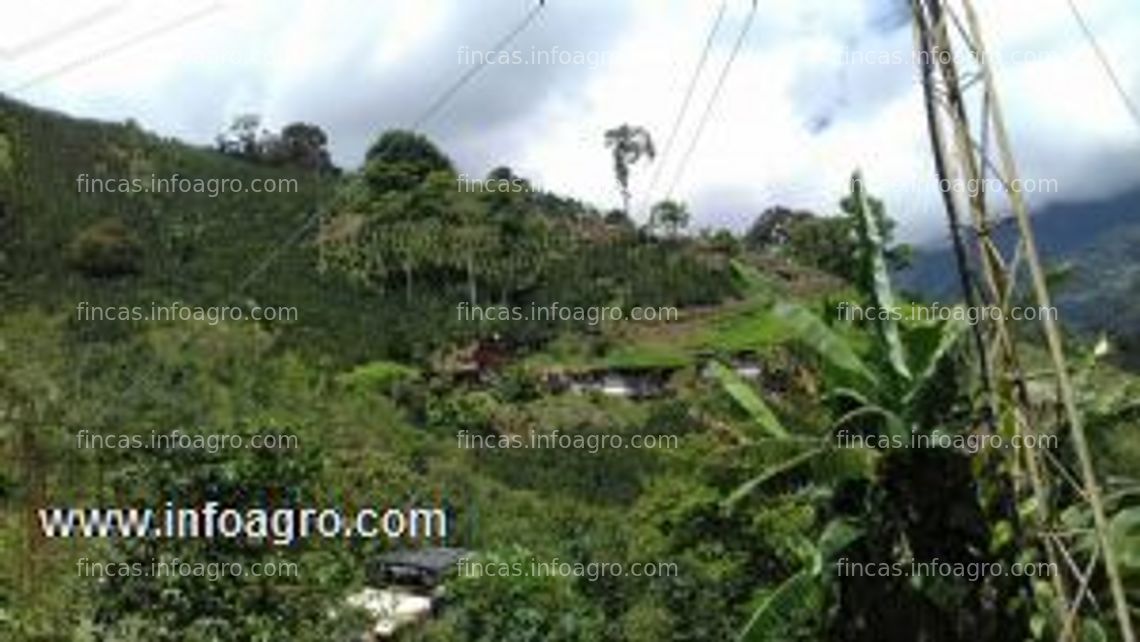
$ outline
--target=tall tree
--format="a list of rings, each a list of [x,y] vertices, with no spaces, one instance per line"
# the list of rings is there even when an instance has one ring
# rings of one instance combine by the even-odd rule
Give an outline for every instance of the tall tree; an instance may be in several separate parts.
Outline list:
[[[806,211],[799,211],[779,206],[768,208],[757,217],[744,236],[745,245],[750,249],[759,251],[772,250],[785,247],[793,240],[794,230],[796,226],[816,218],[813,213]]]
[[[226,130],[216,137],[217,150],[228,155],[239,157],[252,162],[277,166],[288,166],[321,173],[335,173],[339,170],[333,165],[327,148],[328,142],[327,134],[317,125],[301,122],[290,123],[277,134],[262,127],[261,117],[255,114],[238,115]]]
[[[623,209],[628,217],[630,210],[630,196],[629,185],[630,167],[635,164],[643,158],[648,158],[651,162],[655,157],[656,151],[650,134],[644,127],[625,124],[605,132],[605,143],[607,148],[611,149],[613,158],[615,177],[620,187],[623,200]]]
[[[423,135],[405,130],[389,130],[384,132],[368,150],[362,173],[370,189],[377,194],[395,191],[409,191],[423,183],[432,173],[437,172],[454,175],[453,163],[433,142]],[[454,192],[454,182],[449,186]]]
[[[331,161],[328,149],[328,136],[319,126],[301,122],[294,122],[282,129],[280,135],[272,138],[266,152],[269,161],[278,164],[292,166],[319,173],[333,172],[335,169]]]
[[[782,255],[799,263],[820,269],[845,279],[854,280],[858,285],[867,286],[860,267],[865,253],[858,234],[858,208],[853,196],[846,196],[840,202],[840,213],[835,216],[818,216],[808,211],[776,207],[765,210],[756,220],[745,235],[745,244],[749,249]],[[906,267],[911,253],[908,245],[894,243],[895,222],[887,215],[883,202],[867,194],[867,215],[873,219],[880,233],[886,265],[892,272]]]
[[[218,151],[230,155],[243,157],[249,159],[258,159],[260,150],[260,143],[264,135],[261,125],[261,116],[254,114],[243,114],[234,118],[227,130],[217,136],[216,142]]]
[[[366,162],[407,163],[424,176],[433,171],[441,171],[454,172],[454,167],[450,159],[430,140],[424,135],[406,130],[395,129],[385,131],[368,150],[366,154]]]
[[[451,261],[465,273],[469,300],[474,306],[478,301],[478,291],[477,284],[480,277],[484,275],[489,266],[487,260],[492,248],[497,246],[498,228],[490,221],[486,207],[482,201],[470,194],[451,192],[446,217],[446,233],[443,245],[448,249]]]
[[[690,214],[685,204],[672,200],[663,200],[652,206],[650,216],[650,228],[660,225],[665,228],[670,237],[676,237],[681,229],[685,228],[689,224]]]

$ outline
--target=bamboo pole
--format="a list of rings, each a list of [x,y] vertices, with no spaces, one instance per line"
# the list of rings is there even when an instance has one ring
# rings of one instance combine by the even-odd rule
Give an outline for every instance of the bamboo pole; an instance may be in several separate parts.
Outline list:
[[[1125,642],[1135,642],[1126,596],[1113,550],[1108,537],[1108,524],[1100,489],[1069,373],[1060,331],[1052,315],[1044,314],[1042,323],[1076,452],[1080,465],[1088,501],[1093,512],[1094,524],[1104,561],[1104,565],[1122,637]],[[989,97],[995,137],[1004,175],[1011,178],[1018,175],[992,74],[987,63],[989,59],[981,35],[980,25],[971,0],[962,0],[968,24],[980,57],[984,65],[982,77]],[[1047,310],[1052,308],[1044,271],[1039,257],[1027,206],[1019,190],[1014,189],[1009,192],[1011,205],[1025,245],[1025,255],[1038,305]]]
[[[976,158],[974,152],[984,148],[985,142],[974,145],[958,70],[952,55],[953,49],[946,24],[950,15],[940,0],[925,0],[930,14],[923,11],[921,0],[911,0],[923,52],[926,56],[922,66],[928,121],[936,167],[940,180],[949,178],[947,158],[952,154],[943,138],[937,108],[942,103],[954,135],[960,174],[971,184],[980,185],[985,158]],[[994,319],[994,341],[1012,381],[1013,391],[1005,389],[1000,395],[995,392],[990,401],[997,413],[1000,402],[1012,412],[1018,431],[1034,432],[1031,419],[1032,410],[1025,388],[1014,337],[1002,317]],[[1004,287],[1010,282],[998,249],[989,236],[990,223],[984,191],[980,189],[967,201],[970,215],[979,234],[978,243],[983,272],[990,299],[1004,310],[1009,306]],[[1033,494],[1036,500],[1035,516],[1041,531],[1050,527],[1048,487],[1035,453],[1025,452],[1025,461]],[[1051,577],[1054,593],[1054,610],[1059,624],[1063,621],[1069,605],[1068,588],[1059,572]],[[957,203],[946,190],[942,189],[944,204],[953,227],[959,218]],[[1054,568],[1059,568],[1053,542],[1045,538],[1042,543],[1047,558]],[[933,80],[935,61],[945,84],[941,102]],[[960,275],[965,269],[965,253],[956,249]],[[993,363],[984,363],[983,368],[992,373]],[[990,97],[986,95],[986,109],[990,107]],[[971,304],[972,298],[967,290],[967,304]],[[995,372],[991,378],[996,381],[1000,379]],[[989,114],[983,111],[983,120]]]

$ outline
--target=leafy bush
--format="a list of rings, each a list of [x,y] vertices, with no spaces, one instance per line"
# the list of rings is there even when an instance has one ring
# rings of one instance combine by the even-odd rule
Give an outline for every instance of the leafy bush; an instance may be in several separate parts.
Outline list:
[[[495,379],[494,386],[496,394],[500,399],[509,403],[519,403],[532,401],[541,397],[542,389],[542,383],[539,377],[522,367],[514,366],[506,369]]]
[[[563,642],[602,640],[603,622],[600,611],[576,590],[573,578],[532,573],[529,568],[537,559],[522,547],[512,547],[504,551],[479,557],[470,563],[471,569],[492,569],[483,576],[476,570],[452,584],[454,604],[442,621],[429,630],[428,640],[464,640],[484,642]]]
[[[390,361],[374,361],[357,367],[337,378],[341,383],[351,388],[361,391],[378,391],[384,393],[389,393],[395,388],[412,382],[419,377],[419,371],[414,368]]]
[[[464,428],[478,434],[490,434],[495,431],[496,417],[502,410],[502,404],[490,393],[481,391],[449,393],[430,401],[427,410],[427,420],[430,425],[441,428],[453,429]]]
[[[13,146],[7,136],[0,132],[0,177],[1,179],[14,170]]]
[[[114,218],[105,218],[82,230],[72,241],[67,250],[67,262],[75,269],[88,276],[95,277],[114,277],[126,275],[137,274],[141,271],[142,245],[121,220]]]

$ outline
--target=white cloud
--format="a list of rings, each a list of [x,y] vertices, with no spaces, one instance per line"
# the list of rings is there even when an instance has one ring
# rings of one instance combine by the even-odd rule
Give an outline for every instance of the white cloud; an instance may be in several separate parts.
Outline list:
[[[261,112],[274,127],[292,120],[310,120],[328,129],[339,162],[355,164],[372,138],[386,127],[406,126],[451,82],[468,68],[457,61],[459,47],[486,48],[524,16],[534,3],[522,0],[384,2],[227,0],[213,13],[210,2],[118,2],[110,0],[29,3],[0,0],[5,15],[23,16],[0,26],[0,52],[20,53],[0,60],[0,89],[35,104],[81,116],[121,120],[131,116],[159,133],[207,144],[227,119],[240,112]],[[916,70],[908,61],[913,44],[909,25],[897,23],[888,0],[761,0],[755,24],[674,195],[690,202],[698,223],[745,226],[760,209],[778,204],[832,211],[851,170],[859,166],[911,238],[942,233]],[[487,66],[425,129],[472,175],[506,163],[549,188],[610,208],[620,202],[601,137],[605,129],[624,122],[646,125],[663,145],[718,4],[674,1],[548,0],[546,8],[515,44],[523,54],[534,49],[604,55],[604,64]],[[1140,181],[1140,135],[1061,0],[992,0],[978,5],[995,59],[1003,103],[1024,176],[1057,179],[1062,192],[1034,200],[1089,198],[1122,190]],[[1133,0],[1079,2],[1121,77],[1140,101],[1140,11]],[[665,193],[750,6],[748,0],[732,0],[677,143],[664,162],[655,195]],[[851,50],[900,54],[904,65],[843,64],[842,53]],[[634,196],[643,200],[654,167],[634,170]],[[59,38],[33,47],[39,36],[55,32]],[[67,29],[78,18],[90,17],[84,26]],[[173,21],[202,13],[182,26]]]

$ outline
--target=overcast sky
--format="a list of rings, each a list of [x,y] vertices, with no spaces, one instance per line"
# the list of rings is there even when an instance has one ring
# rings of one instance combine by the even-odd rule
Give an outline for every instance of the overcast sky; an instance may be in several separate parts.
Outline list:
[[[0,0],[0,93],[77,116],[114,120],[133,118],[155,133],[205,145],[235,114],[260,113],[272,129],[295,120],[315,122],[329,133],[335,160],[349,168],[358,164],[368,144],[385,128],[409,126],[485,52],[523,20],[538,0],[244,0],[157,2],[105,0]],[[636,213],[668,192],[689,204],[697,224],[743,229],[764,208],[779,204],[831,213],[851,171],[860,166],[907,238],[922,240],[943,235],[916,68],[912,62],[913,36],[902,0],[760,0],[750,29],[684,172],[677,169],[750,10],[750,0],[729,0],[688,113],[670,153],[632,173]],[[602,132],[624,122],[649,128],[662,152],[721,0],[546,0],[546,5],[509,46],[526,62],[543,51],[546,64],[488,64],[422,127],[468,174],[481,176],[498,164],[510,166],[543,187],[608,208],[620,204]],[[1109,196],[1140,184],[1140,132],[1062,0],[981,0],[979,4],[1023,178],[1056,181],[1057,194],[1035,194],[1035,204]],[[1140,7],[1135,0],[1075,0],[1129,92],[1140,101]]]

